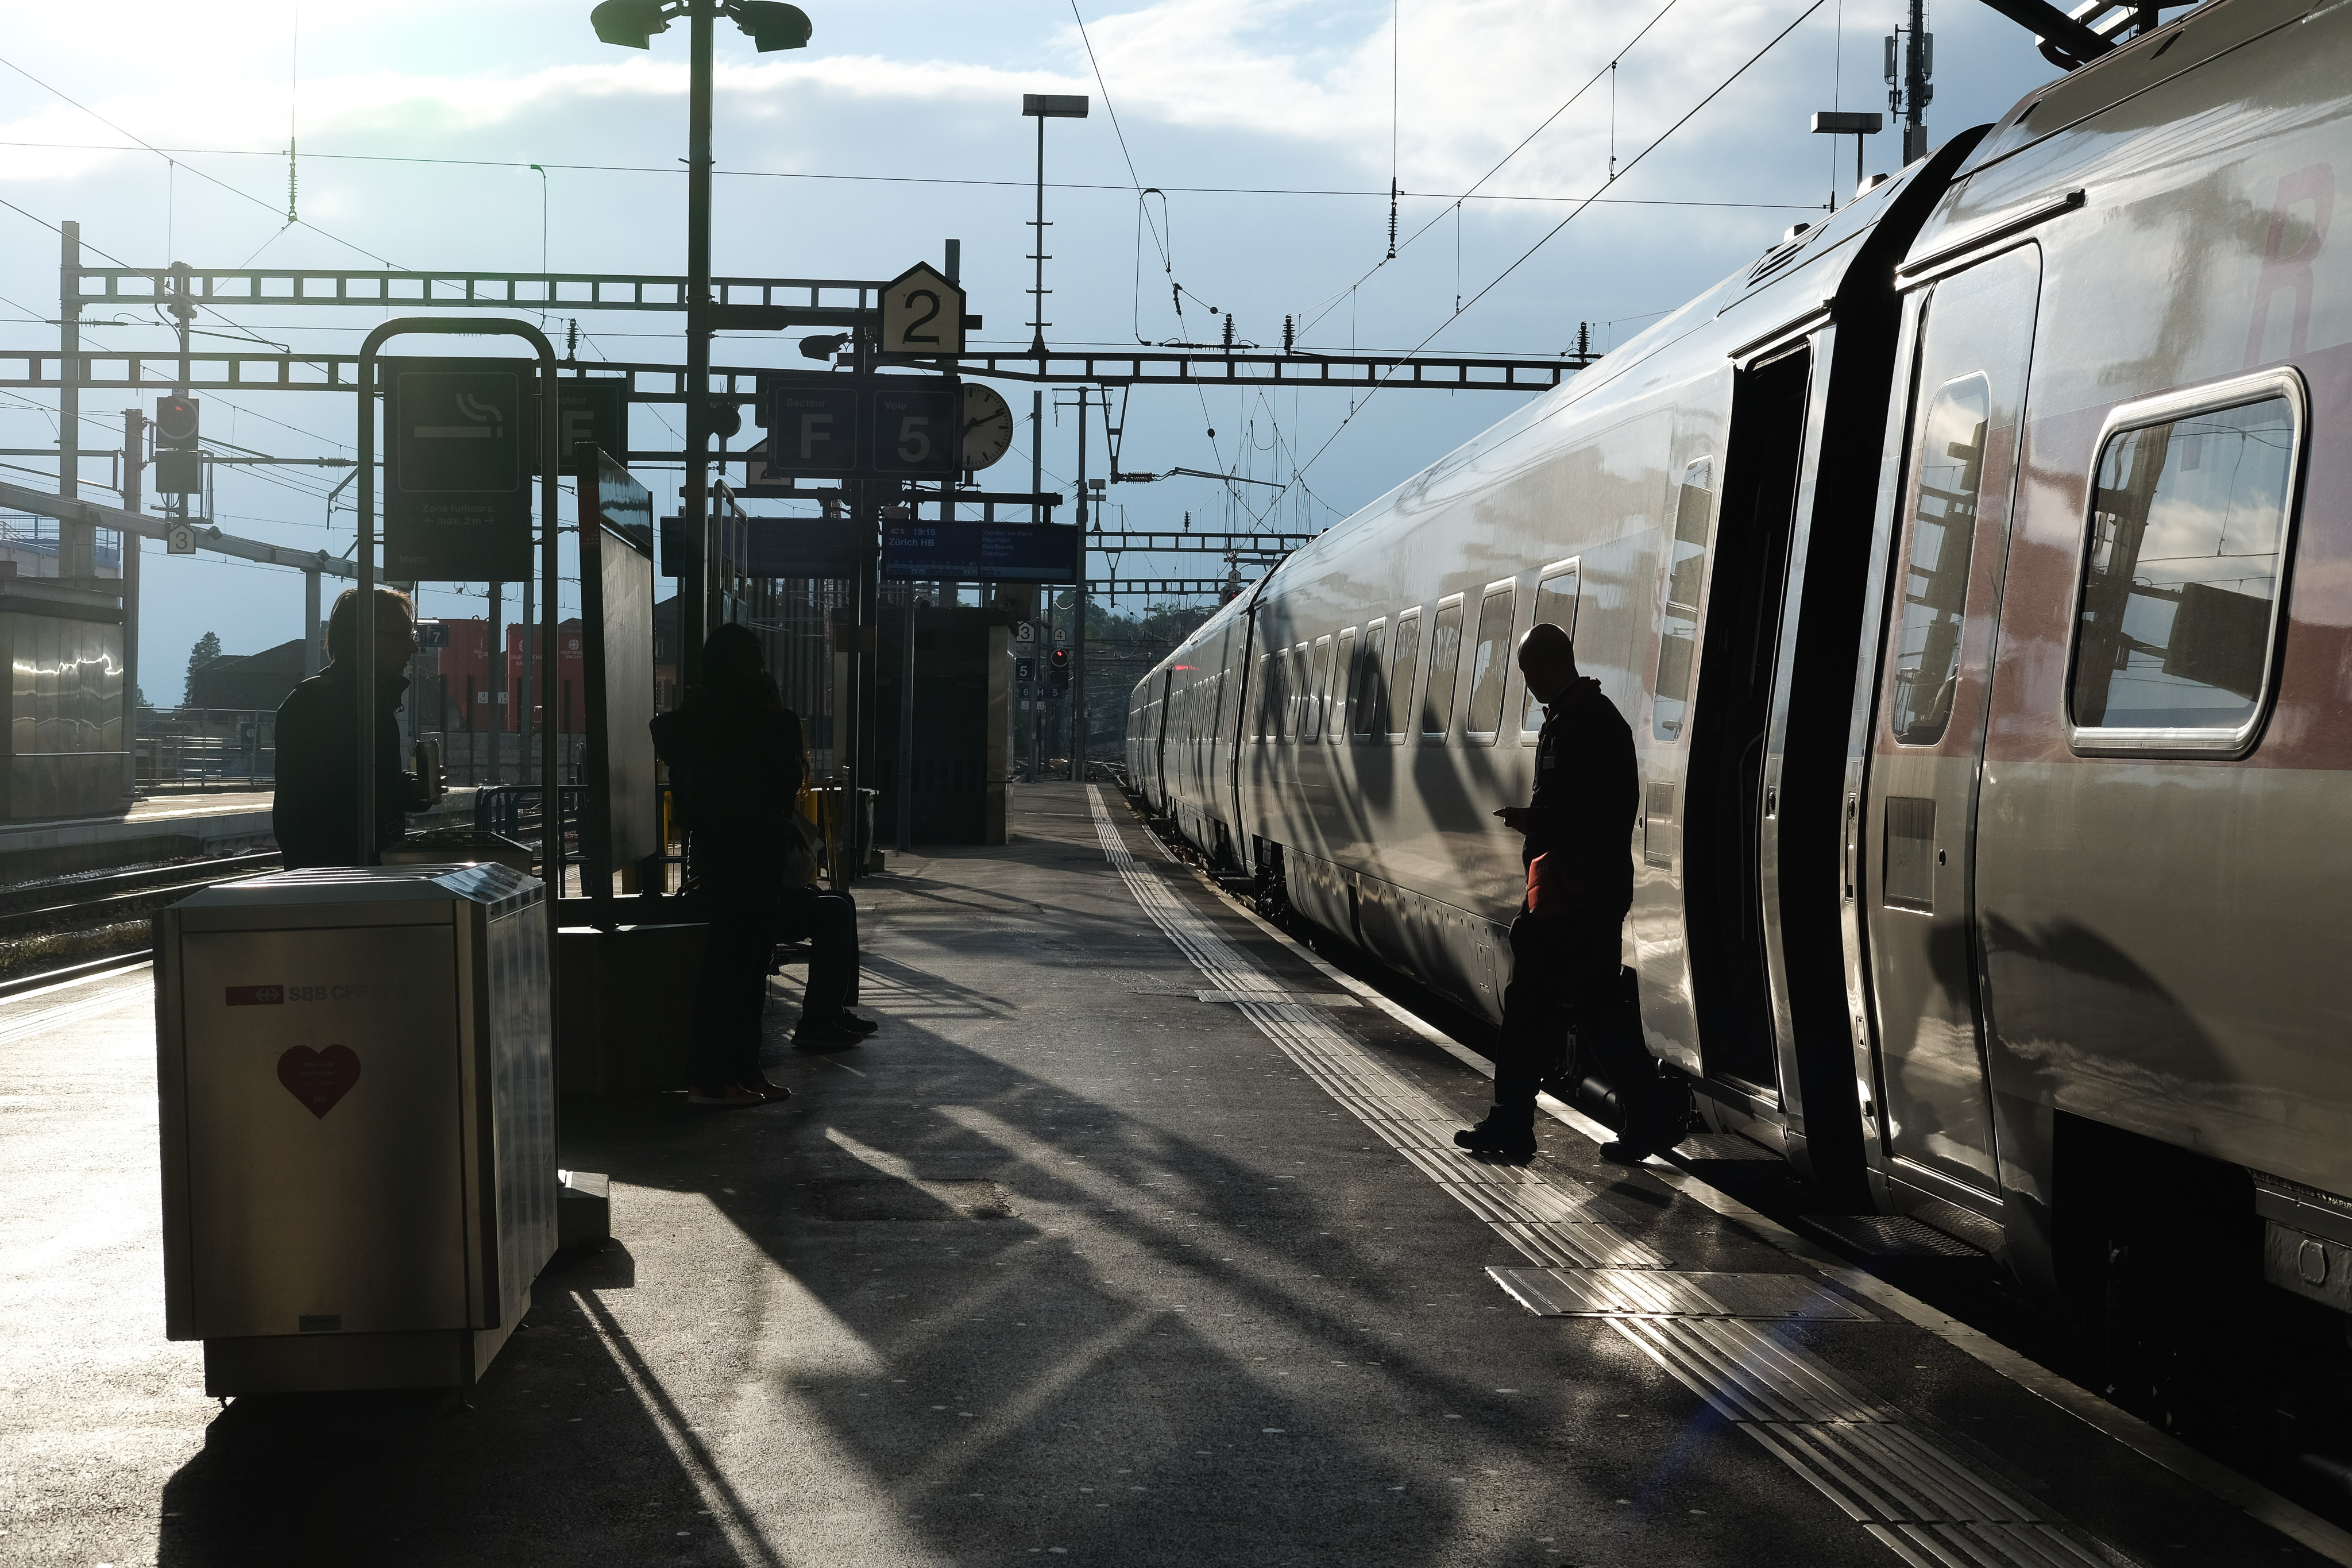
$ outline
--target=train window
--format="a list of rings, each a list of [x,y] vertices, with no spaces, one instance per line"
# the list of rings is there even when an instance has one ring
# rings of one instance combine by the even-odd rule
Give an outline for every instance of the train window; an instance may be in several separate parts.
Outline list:
[[[1355,684],[1353,656],[1357,634],[1351,626],[1339,634],[1336,643],[1330,683],[1331,705],[1326,721],[1328,738],[1334,745],[1340,742],[1346,731],[1348,698]]]
[[[1421,710],[1421,733],[1425,740],[1442,740],[1450,730],[1460,663],[1464,607],[1460,595],[1441,602],[1432,624],[1430,665]]]
[[[1538,581],[1532,625],[1549,623],[1558,626],[1574,638],[1580,585],[1580,562],[1572,560],[1547,569]],[[1531,742],[1539,732],[1543,721],[1543,707],[1531,691],[1524,694],[1521,728],[1524,737]]]
[[[1279,698],[1276,690],[1278,655],[1267,654],[1260,657],[1258,674],[1258,719],[1255,732],[1260,741],[1271,739],[1278,735]]]
[[[1979,373],[1953,379],[1936,392],[1920,422],[1915,466],[1910,545],[1906,576],[1900,585],[1902,617],[1895,656],[1889,720],[1893,736],[1901,744],[1931,745],[1941,740],[1949,720],[1960,666],[1960,644],[1991,397],[1989,378]]]
[[[1285,679],[1285,691],[1286,700],[1284,738],[1290,741],[1300,738],[1313,698],[1313,689],[1309,673],[1312,652],[1310,644],[1303,642],[1293,647]]]
[[[2078,747],[2233,749],[2252,736],[2270,679],[2280,584],[2291,512],[2304,400],[2300,378],[2284,371],[2204,391],[2201,406],[2177,407],[2186,397],[2116,411],[2098,458],[2078,601],[2069,709]],[[2210,405],[2232,391],[2242,399],[2226,406]],[[2271,395],[2246,398],[2256,386]]]
[[[1329,680],[1332,638],[1328,636],[1317,640],[1313,647],[1311,671],[1302,702],[1300,738],[1302,742],[1314,742],[1321,738],[1323,710],[1326,704]]]
[[[1421,611],[1417,608],[1399,615],[1387,668],[1386,689],[1382,697],[1383,731],[1392,743],[1404,740],[1403,729],[1410,711],[1418,658]]]
[[[1381,666],[1388,628],[1385,620],[1370,622],[1365,629],[1353,702],[1352,736],[1363,741],[1387,730],[1386,707],[1386,679]]]
[[[1481,743],[1492,744],[1499,729],[1512,654],[1511,637],[1513,627],[1516,584],[1506,583],[1489,591],[1482,600],[1472,663],[1471,689],[1465,729],[1469,738]]]
[[[1686,463],[1678,489],[1654,706],[1654,736],[1670,742],[1682,732],[1698,630],[1707,543],[1713,508],[1711,457]]]

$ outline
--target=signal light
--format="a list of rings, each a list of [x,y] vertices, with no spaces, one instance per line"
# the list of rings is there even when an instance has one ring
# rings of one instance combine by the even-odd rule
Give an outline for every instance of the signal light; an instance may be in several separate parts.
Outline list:
[[[173,395],[158,397],[155,405],[154,426],[158,445],[169,447],[193,447],[197,444],[199,426],[199,405],[196,399]]]
[[[1051,650],[1049,657],[1049,669],[1055,671],[1066,671],[1069,664],[1069,654],[1066,648],[1056,647]]]

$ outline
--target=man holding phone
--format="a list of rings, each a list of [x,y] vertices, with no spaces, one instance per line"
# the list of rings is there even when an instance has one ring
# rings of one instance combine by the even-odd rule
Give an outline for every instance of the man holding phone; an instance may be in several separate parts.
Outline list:
[[[405,834],[405,813],[430,809],[442,797],[441,781],[403,768],[396,713],[409,683],[404,672],[417,647],[413,605],[406,594],[381,586],[376,589],[375,647],[364,662],[357,654],[358,589],[344,590],[331,608],[326,636],[329,664],[320,674],[299,683],[278,709],[276,736],[276,788],[272,826],[287,868],[369,864]],[[358,786],[356,733],[357,679],[363,661],[375,682],[376,840],[362,857],[355,838]]]
[[[1545,708],[1530,803],[1492,814],[1526,838],[1527,900],[1509,931],[1513,963],[1496,1063],[1496,1104],[1479,1126],[1455,1134],[1456,1143],[1473,1152],[1522,1163],[1536,1152],[1533,1121],[1539,1080],[1572,1021],[1580,1046],[1607,1073],[1624,1120],[1624,1132],[1601,1153],[1633,1163],[1680,1142],[1682,1117],[1643,1043],[1637,1004],[1622,973],[1622,929],[1633,898],[1630,830],[1638,805],[1637,767],[1630,728],[1594,679],[1580,677],[1570,636],[1555,624],[1533,626],[1519,644],[1517,660],[1529,691]]]

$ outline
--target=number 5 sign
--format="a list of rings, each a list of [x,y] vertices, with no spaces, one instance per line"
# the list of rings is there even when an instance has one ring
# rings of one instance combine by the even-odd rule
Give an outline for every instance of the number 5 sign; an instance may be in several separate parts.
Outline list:
[[[943,388],[935,384],[899,390],[886,384],[875,386],[868,432],[871,443],[869,467],[876,475],[901,478],[950,478],[958,473],[961,441],[961,387],[952,382]]]
[[[936,356],[958,355],[964,352],[964,315],[966,298],[962,289],[927,264],[918,264],[885,287],[882,297],[880,352],[886,354]]]

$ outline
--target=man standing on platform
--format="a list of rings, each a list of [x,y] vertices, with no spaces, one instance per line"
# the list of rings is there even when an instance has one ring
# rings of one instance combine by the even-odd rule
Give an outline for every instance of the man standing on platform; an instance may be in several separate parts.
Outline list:
[[[428,809],[439,801],[438,781],[422,780],[404,767],[396,714],[409,683],[404,672],[418,647],[412,601],[395,589],[377,587],[373,658],[362,659],[357,649],[358,589],[345,590],[331,607],[326,633],[328,667],[293,688],[277,713],[273,829],[286,868],[369,864],[405,834],[405,813]],[[377,683],[374,712],[377,831],[363,855],[358,841],[357,681],[363,664]]]
[[[1462,1148],[1513,1161],[1529,1160],[1536,1151],[1533,1123],[1539,1079],[1558,1056],[1566,1027],[1573,1022],[1579,1045],[1609,1077],[1624,1120],[1624,1131],[1601,1153],[1632,1163],[1679,1142],[1682,1119],[1643,1043],[1637,1003],[1622,979],[1622,929],[1633,898],[1630,830],[1639,800],[1632,731],[1596,679],[1580,677],[1570,635],[1549,622],[1535,626],[1520,642],[1517,658],[1529,692],[1545,706],[1530,804],[1493,813],[1525,837],[1528,900],[1511,926],[1512,976],[1505,994],[1493,1110],[1479,1126],[1454,1135]]]

